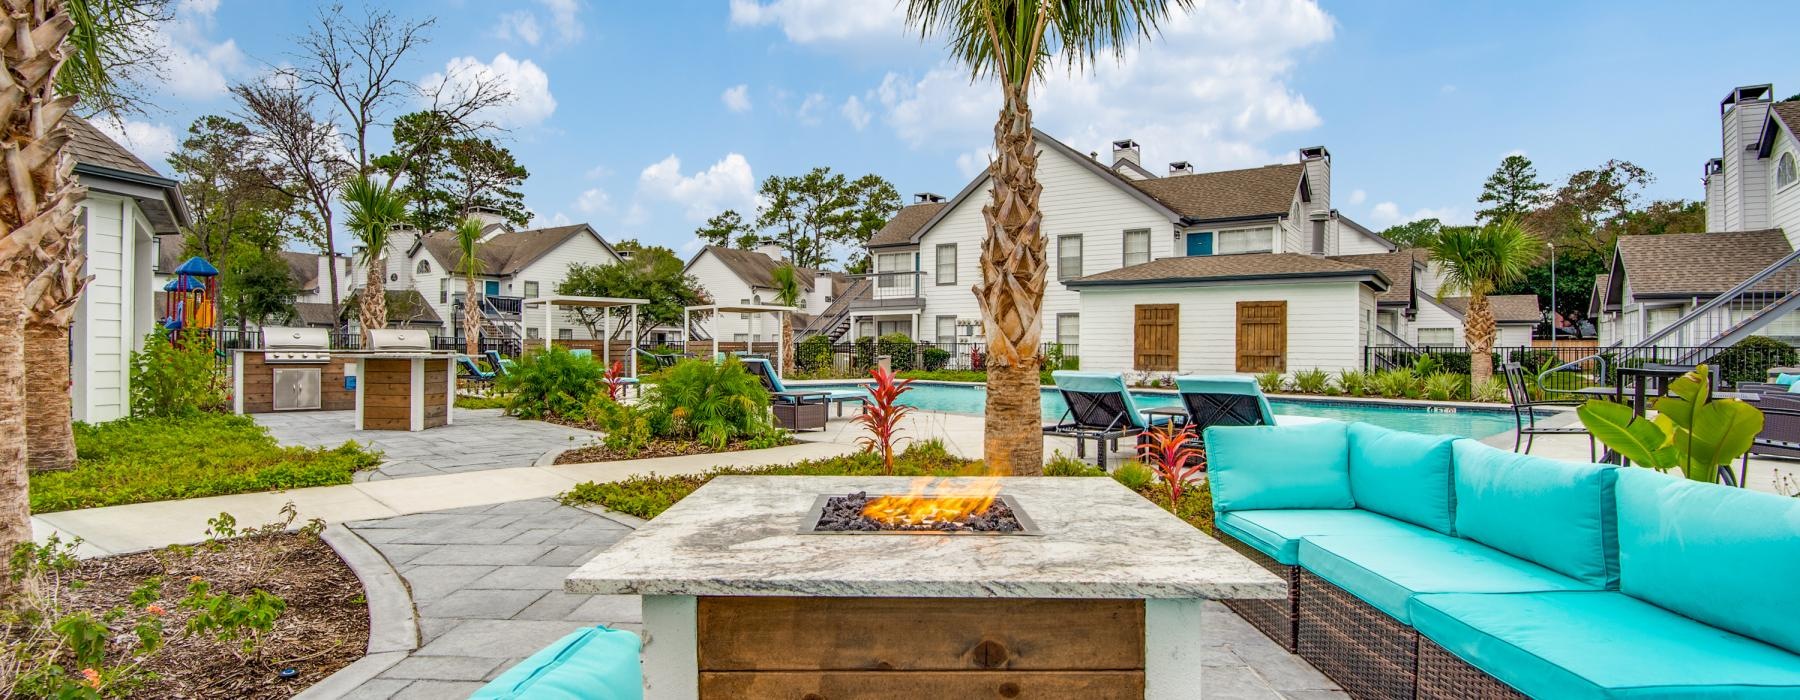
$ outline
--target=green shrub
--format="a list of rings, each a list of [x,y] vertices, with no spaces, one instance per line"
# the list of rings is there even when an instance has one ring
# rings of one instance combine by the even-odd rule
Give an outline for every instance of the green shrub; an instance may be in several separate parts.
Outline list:
[[[1388,398],[1416,398],[1420,395],[1422,388],[1419,381],[1410,369],[1393,369],[1376,372],[1370,379],[1374,389],[1380,396]]]
[[[1557,355],[1552,351],[1545,349],[1523,348],[1511,351],[1508,355],[1507,361],[1521,366],[1525,373],[1534,375],[1557,365]]]
[[[1422,354],[1415,358],[1411,369],[1415,376],[1426,377],[1437,373],[1441,365],[1439,360],[1428,354]]]
[[[1106,472],[1094,465],[1067,455],[1058,450],[1054,452],[1050,460],[1044,466],[1044,476],[1071,477],[1097,477],[1106,476]]]
[[[1366,372],[1351,370],[1346,370],[1339,373],[1338,384],[1346,395],[1358,397],[1365,396],[1369,390],[1369,376]]]
[[[939,371],[947,364],[951,357],[951,351],[937,347],[928,347],[923,350],[923,370],[928,371]]]
[[[216,370],[214,350],[209,338],[192,333],[179,344],[172,343],[166,330],[159,329],[145,338],[143,351],[132,351],[130,373],[131,415],[139,417],[184,417],[224,410],[226,397]]]
[[[642,449],[655,437],[649,412],[636,404],[628,405],[611,399],[601,392],[592,397],[584,410],[585,419],[605,435],[601,442],[608,449],[625,452],[634,452]]]
[[[561,347],[527,352],[499,382],[500,389],[508,394],[507,410],[510,415],[533,419],[548,417],[579,418],[588,401],[597,393],[604,394],[605,368],[589,357],[580,357]]]
[[[496,396],[489,397],[463,396],[459,395],[455,401],[456,408],[469,410],[492,409],[498,408],[503,409],[507,407],[507,398]]]
[[[1503,379],[1499,377],[1490,377],[1486,383],[1472,391],[1472,400],[1483,402],[1507,402],[1508,398],[1505,384]]]
[[[827,335],[820,334],[811,336],[797,344],[795,350],[795,364],[799,369],[807,371],[815,371],[831,367],[833,354],[831,340]]]
[[[890,366],[895,371],[909,370],[914,369],[914,344],[911,338],[903,333],[893,333],[879,337],[876,343],[876,355],[885,355],[890,356]]]
[[[1466,397],[1468,380],[1468,376],[1440,372],[1427,377],[1423,384],[1423,393],[1426,398],[1438,401],[1461,400]]]
[[[1285,387],[1285,382],[1282,373],[1277,370],[1270,370],[1270,371],[1255,375],[1255,380],[1264,393],[1275,393],[1283,391]]]
[[[658,437],[694,438],[721,450],[732,440],[762,435],[770,430],[768,407],[769,397],[758,378],[748,372],[735,357],[721,363],[699,360],[683,361],[671,368],[661,382],[647,390],[639,402],[649,412],[652,431]]]
[[[895,372],[897,377],[903,379],[913,379],[935,381],[974,382],[980,383],[986,381],[987,376],[986,371],[943,369],[929,371],[923,370],[910,370],[902,372]],[[866,372],[862,377],[867,377]]]
[[[75,435],[78,457],[76,468],[66,471],[33,473],[30,477],[30,500],[33,513],[145,502],[350,483],[355,472],[378,464],[380,454],[367,452],[348,442],[335,449],[283,447],[249,416],[204,414],[183,418],[133,418],[94,425],[76,423]]]
[[[853,343],[854,350],[853,357],[853,367],[865,370],[875,365],[876,343],[874,337],[864,336],[856,339]]]
[[[1457,374],[1469,374],[1471,366],[1471,355],[1467,352],[1459,352],[1441,351],[1427,354],[1435,364],[1435,371]]]
[[[1793,346],[1778,340],[1762,336],[1750,336],[1714,356],[1709,363],[1719,368],[1720,376],[1723,381],[1733,385],[1745,382],[1768,382],[1768,370],[1773,367],[1789,367],[1800,363],[1800,354]]]
[[[1138,461],[1133,460],[1122,462],[1110,475],[1121,484],[1135,491],[1139,491],[1154,484],[1156,477],[1155,473],[1149,467]]]
[[[1330,383],[1330,375],[1325,370],[1315,368],[1309,370],[1295,371],[1293,379],[1293,385],[1299,392],[1309,394],[1323,394]]]

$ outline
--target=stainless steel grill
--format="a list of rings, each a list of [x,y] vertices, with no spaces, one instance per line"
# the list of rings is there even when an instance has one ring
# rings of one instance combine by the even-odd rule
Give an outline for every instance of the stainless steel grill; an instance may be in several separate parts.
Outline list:
[[[329,342],[329,330],[319,328],[288,327],[265,327],[263,331],[265,348],[264,361],[273,364],[324,364],[330,361]]]
[[[428,352],[432,350],[432,338],[426,331],[418,329],[376,329],[368,332],[367,350],[374,352]]]

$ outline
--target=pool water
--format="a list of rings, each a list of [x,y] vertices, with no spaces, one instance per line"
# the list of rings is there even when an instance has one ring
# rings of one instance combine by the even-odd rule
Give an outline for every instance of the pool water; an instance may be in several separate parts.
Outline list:
[[[1510,411],[1447,407],[1394,406],[1358,402],[1270,398],[1270,404],[1275,414],[1318,417],[1346,421],[1359,421],[1403,431],[1481,438],[1513,430],[1514,420]],[[919,382],[901,397],[900,402],[925,410],[981,416],[985,409],[985,388],[981,386]],[[1140,409],[1180,405],[1175,393],[1133,391],[1134,400]],[[1041,402],[1043,418],[1047,423],[1059,419],[1067,407],[1058,391],[1046,389]],[[860,384],[806,384],[805,388],[856,389]]]

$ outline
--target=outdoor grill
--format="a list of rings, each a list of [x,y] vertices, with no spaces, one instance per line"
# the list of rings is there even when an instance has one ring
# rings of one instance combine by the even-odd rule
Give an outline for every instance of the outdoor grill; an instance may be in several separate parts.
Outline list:
[[[368,331],[366,349],[371,352],[383,353],[406,352],[430,352],[433,346],[432,337],[426,331],[418,329],[374,329]]]
[[[323,364],[330,361],[329,342],[329,330],[320,328],[284,327],[265,327],[263,331],[265,348],[264,361],[269,364]]]

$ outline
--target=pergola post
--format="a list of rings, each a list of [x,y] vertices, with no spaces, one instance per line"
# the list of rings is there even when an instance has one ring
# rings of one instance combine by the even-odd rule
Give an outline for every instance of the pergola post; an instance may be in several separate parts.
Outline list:
[[[690,312],[684,306],[683,313],[683,322],[680,330],[682,339],[682,350],[684,357],[689,351],[688,346],[692,339],[690,330],[691,326]]]
[[[784,326],[781,322],[781,314],[786,312],[775,312],[776,320],[776,334],[780,336],[776,339],[777,351],[777,361],[774,367],[774,371],[779,378],[781,370],[785,363],[785,336],[780,329]]]
[[[716,364],[719,360],[718,321],[722,315],[716,310],[712,313],[709,331],[711,337],[712,355],[712,359]]]
[[[638,331],[636,321],[636,303],[628,306],[629,337],[631,346],[630,355],[630,364],[631,376],[636,377],[638,373]]]
[[[545,315],[543,327],[544,343],[544,349],[547,351],[551,349],[552,344],[554,321],[554,311],[555,305],[551,303],[543,304]]]
[[[602,307],[601,331],[602,353],[602,365],[610,371],[610,307]]]

